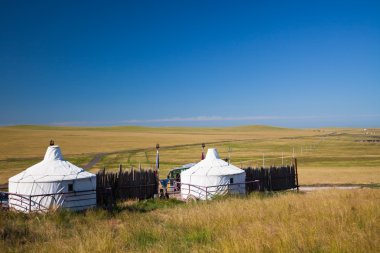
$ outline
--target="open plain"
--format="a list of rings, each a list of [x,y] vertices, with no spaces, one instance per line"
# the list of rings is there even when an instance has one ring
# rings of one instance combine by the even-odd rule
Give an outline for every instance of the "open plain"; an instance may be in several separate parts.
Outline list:
[[[230,252],[376,252],[380,247],[380,156],[379,129],[373,129],[371,136],[361,129],[335,128],[313,129],[291,129],[261,126],[250,126],[227,128],[157,128],[135,127],[76,128],[71,127],[14,126],[0,128],[0,183],[6,183],[8,178],[42,159],[46,148],[51,138],[61,147],[65,158],[74,163],[84,167],[91,163],[90,170],[94,172],[104,167],[108,170],[117,170],[120,164],[125,168],[135,167],[152,168],[155,162],[155,144],[160,143],[161,177],[165,177],[169,169],[186,163],[199,161],[201,154],[201,143],[218,148],[222,157],[227,157],[230,149],[231,161],[238,166],[259,166],[266,165],[289,163],[293,155],[298,159],[299,185],[358,186],[362,189],[337,190],[332,189],[308,192],[257,193],[244,197],[225,197],[206,202],[184,203],[174,200],[156,200],[119,202],[116,210],[109,212],[100,209],[77,213],[63,211],[47,214],[24,214],[0,211],[0,252]]]
[[[94,159],[98,157],[89,169],[93,172],[103,168],[116,171],[121,163],[124,168],[139,167],[152,169],[155,165],[155,144],[160,143],[160,178],[164,177],[171,168],[192,162],[200,161],[201,154],[201,143],[205,143],[206,147],[216,147],[222,158],[227,158],[230,149],[231,162],[238,166],[249,166],[258,167],[263,165],[263,156],[265,166],[283,164],[289,164],[293,154],[298,160],[300,179],[300,185],[337,184],[355,184],[378,185],[380,181],[380,129],[367,130],[350,128],[293,129],[264,126],[248,126],[225,128],[177,128],[173,127],[161,128],[137,127],[65,127],[31,126],[0,127],[0,183],[6,183],[8,178],[41,160],[51,138],[61,147],[65,158],[75,164],[85,167]]]

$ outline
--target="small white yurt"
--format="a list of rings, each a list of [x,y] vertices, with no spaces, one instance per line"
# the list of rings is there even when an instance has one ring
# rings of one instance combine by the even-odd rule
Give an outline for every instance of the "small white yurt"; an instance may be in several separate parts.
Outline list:
[[[181,195],[182,199],[187,199],[192,198],[206,200],[204,199],[209,199],[216,195],[222,195],[227,193],[238,194],[245,194],[245,183],[246,175],[245,171],[221,159],[220,158],[217,150],[212,148],[208,150],[206,158],[189,169],[181,173]]]
[[[48,147],[43,160],[9,179],[9,207],[23,212],[38,211],[45,211],[61,207],[73,210],[82,210],[96,206],[96,175],[83,170],[69,162],[64,160],[59,146],[53,145]]]

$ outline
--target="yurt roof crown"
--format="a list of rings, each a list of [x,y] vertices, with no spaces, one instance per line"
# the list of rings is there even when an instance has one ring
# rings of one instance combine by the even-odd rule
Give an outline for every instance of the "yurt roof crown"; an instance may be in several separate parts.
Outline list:
[[[220,157],[217,150],[215,148],[211,148],[209,149],[208,150],[208,151],[206,155],[206,158],[204,159],[211,160],[220,159]]]
[[[60,147],[57,145],[53,145],[48,147],[44,157],[43,161],[62,160],[64,160],[63,155],[62,155]]]
[[[72,180],[84,178],[95,177],[95,175],[86,171],[79,167],[65,160],[58,145],[50,145],[47,149],[43,160],[20,173],[14,176],[9,179],[10,182],[16,182],[20,183],[27,182],[47,182],[68,180]]]
[[[189,169],[181,173],[181,175],[202,176],[214,176],[231,175],[245,173],[243,170],[221,159],[220,158],[217,149],[213,148],[209,148],[206,155],[205,159],[201,161]]]

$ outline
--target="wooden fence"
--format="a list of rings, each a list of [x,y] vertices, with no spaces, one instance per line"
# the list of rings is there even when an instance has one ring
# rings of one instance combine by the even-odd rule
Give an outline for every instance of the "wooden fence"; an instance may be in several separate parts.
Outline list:
[[[8,190],[8,183],[4,183],[6,184],[0,184],[0,191],[4,191]]]
[[[109,202],[114,202],[118,199],[144,199],[153,198],[156,193],[157,195],[158,187],[158,180],[156,174],[153,170],[136,170],[132,169],[123,171],[120,166],[119,172],[106,172],[105,169],[102,170],[97,173],[97,199],[98,205],[109,205]]]
[[[246,176],[246,181],[259,180],[259,189],[262,191],[274,191],[291,189],[298,188],[298,181],[297,160],[293,159],[292,165],[278,167],[260,168],[245,168]]]

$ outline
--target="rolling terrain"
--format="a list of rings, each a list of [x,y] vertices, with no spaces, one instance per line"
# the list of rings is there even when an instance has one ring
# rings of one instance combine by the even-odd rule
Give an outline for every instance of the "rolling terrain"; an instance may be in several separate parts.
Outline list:
[[[298,158],[300,178],[300,184],[310,185],[319,184],[380,184],[380,141],[379,129],[374,129],[371,135],[366,134],[362,129],[336,128],[316,129],[292,129],[263,126],[248,126],[224,128],[186,128],[166,127],[160,128],[138,127],[61,127],[39,126],[14,126],[0,128],[0,183],[6,183],[8,178],[42,159],[50,139],[54,139],[56,143],[61,146],[65,158],[78,165],[85,167],[94,172],[102,168],[117,170],[120,163],[125,168],[138,167],[140,163],[143,168],[153,168],[155,163],[155,144],[160,142],[160,174],[163,178],[171,168],[187,163],[199,161],[201,154],[201,143],[206,143],[206,147],[217,147],[222,158],[227,158],[230,149],[231,162],[239,166],[263,166],[263,156],[265,165],[288,163],[293,155]]]
[[[228,158],[230,149],[231,161],[238,166],[257,166],[266,165],[289,163],[293,154],[298,160],[300,185],[360,185],[364,188],[345,190],[333,189],[298,193],[294,191],[257,193],[239,197],[227,196],[210,201],[184,203],[173,199],[118,202],[115,211],[96,209],[78,213],[62,210],[46,214],[24,214],[0,210],[0,252],[219,252],[376,252],[380,247],[380,149],[379,136],[375,134],[368,135],[361,129],[336,128],[316,129],[291,129],[262,126],[249,126],[229,128],[163,128],[125,127],[89,128],[30,126],[0,127],[0,183],[6,183],[8,178],[42,159],[50,138],[61,146],[65,158],[94,172],[104,167],[108,170],[117,170],[120,163],[124,168],[137,167],[140,163],[143,168],[153,167],[155,162],[155,144],[160,143],[160,174],[163,178],[170,168],[199,160],[201,155],[201,143],[205,142],[208,147],[217,147],[222,158]],[[379,134],[379,128],[371,131]]]

